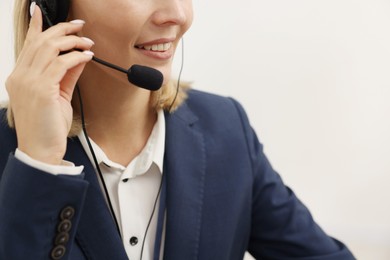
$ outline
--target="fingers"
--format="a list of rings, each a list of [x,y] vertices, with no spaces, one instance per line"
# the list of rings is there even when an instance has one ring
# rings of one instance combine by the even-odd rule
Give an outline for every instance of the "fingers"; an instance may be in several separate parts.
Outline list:
[[[85,23],[83,20],[75,20],[65,23],[60,23],[47,29],[44,33],[47,36],[41,40],[45,41],[45,39],[63,35],[75,34],[79,31]],[[34,10],[31,18],[28,31],[26,37],[26,42],[35,42],[36,38],[42,31],[43,19],[42,12],[38,5],[31,4],[31,10]]]
[[[80,20],[76,20],[76,22],[61,23],[46,30],[46,31],[36,34],[36,28],[29,28],[28,34],[28,38],[26,38],[25,44],[22,51],[20,61],[18,60],[17,65],[22,64],[29,67],[33,64],[34,60],[38,59],[42,61],[41,65],[42,64],[47,64],[54,56],[44,56],[38,55],[39,51],[43,50],[47,52],[56,53],[57,56],[60,51],[66,51],[78,46],[86,46],[86,47],[80,49],[87,49],[91,47],[93,43],[91,40],[88,46],[79,39],[74,35],[81,31],[84,24],[84,22]],[[60,39],[66,37],[71,37],[66,41]],[[72,43],[71,41],[75,41]]]
[[[60,86],[60,91],[68,95],[66,100],[70,101],[71,99],[74,87],[86,63],[92,59],[93,53],[89,51],[80,52],[78,51],[72,51],[72,52],[59,56],[54,60],[50,64],[42,75],[45,82],[42,87],[46,89],[42,90],[52,92],[52,94],[58,93],[58,86]],[[48,90],[47,86],[52,86]]]
[[[93,56],[93,52],[87,51],[81,52],[77,51],[73,51],[68,54],[59,56],[50,64],[45,72],[41,74],[37,74],[22,70],[15,71],[7,78],[6,87],[10,100],[15,99],[21,100],[25,97],[28,99],[20,103],[25,105],[34,101],[45,100],[56,100],[60,95],[70,102],[75,85],[87,62],[91,60]]]
[[[70,102],[74,87],[87,62],[92,59],[93,53],[88,50],[94,45],[93,41],[87,38],[76,36],[82,29],[85,22],[81,20],[75,20],[58,24],[42,31],[43,22],[41,9],[33,2],[30,9],[31,18],[24,45],[17,62],[11,78],[21,78],[17,82],[22,83],[23,89],[29,85],[34,85],[34,89],[44,95],[53,96],[58,95],[59,92],[65,95]],[[31,84],[26,84],[22,79],[26,79]],[[66,53],[60,55],[61,51]],[[20,84],[9,84],[15,86]]]
[[[72,68],[80,64],[85,63],[91,60],[93,56],[93,53],[89,51],[80,52],[78,51],[73,51],[69,53],[68,54],[59,56],[54,60],[52,62],[42,76],[46,76],[54,81],[58,83],[60,83],[66,72]]]
[[[45,34],[43,40],[50,38],[66,35],[68,35],[75,34],[81,30],[85,23],[83,20],[76,19],[78,20],[73,20],[69,22],[66,22],[60,23],[47,29],[44,33]]]
[[[73,96],[73,92],[77,82],[86,64],[87,63],[82,63],[78,65],[69,70],[68,71],[63,78],[61,83],[60,86],[60,94],[63,98],[69,102],[70,102]]]
[[[32,6],[34,11],[31,19],[24,46],[10,79],[17,79],[15,84],[10,84],[8,89],[12,90],[16,86],[24,86],[22,89],[30,88],[33,84],[36,91],[50,95],[58,95],[59,92],[68,93],[72,93],[75,85],[86,63],[92,59],[93,53],[88,51],[94,44],[92,40],[84,37],[79,37],[73,34],[80,32],[84,24],[83,20],[76,20],[72,22],[63,23],[53,26],[42,33],[42,14],[38,6]],[[59,52],[69,52],[62,55]]]
[[[71,35],[72,36],[62,36],[58,38],[54,39],[47,40],[37,52],[36,51],[35,57],[32,61],[31,66],[39,72],[43,72],[52,61],[54,58],[55,60],[60,53],[71,50],[81,50],[79,51],[89,50],[93,46],[94,42],[88,38]]]

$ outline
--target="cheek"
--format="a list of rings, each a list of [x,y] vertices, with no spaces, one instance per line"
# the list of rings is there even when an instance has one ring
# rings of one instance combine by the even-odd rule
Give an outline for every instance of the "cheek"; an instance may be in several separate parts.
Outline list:
[[[70,12],[70,17],[77,19],[82,19],[86,21],[86,23],[83,29],[83,35],[92,38],[96,43],[103,42],[110,42],[114,44],[113,46],[117,46],[131,40],[133,35],[137,35],[142,24],[145,19],[145,12],[142,10],[131,1],[122,1],[115,0],[105,1],[100,0],[96,1],[88,0],[82,0],[78,1],[72,1],[72,6]]]
[[[186,18],[187,16],[186,22],[184,26],[185,28],[184,32],[185,32],[191,27],[194,17],[192,5],[192,2],[190,2],[187,7],[186,10]]]

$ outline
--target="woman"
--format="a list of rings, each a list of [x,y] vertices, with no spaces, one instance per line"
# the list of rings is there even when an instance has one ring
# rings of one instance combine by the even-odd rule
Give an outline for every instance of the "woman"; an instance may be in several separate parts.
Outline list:
[[[192,0],[153,0],[71,1],[69,11],[67,1],[40,1],[31,3],[25,0],[17,0],[15,8],[16,20],[16,65],[6,84],[10,99],[9,107],[1,111],[1,117],[8,113],[8,125],[4,123],[0,129],[0,259],[192,259],[242,259],[246,251],[260,259],[354,259],[348,249],[340,242],[327,236],[315,223],[307,209],[284,184],[268,162],[241,106],[234,100],[192,90],[185,93],[182,87],[176,99],[176,87],[170,80],[172,57],[181,38],[192,24]],[[123,67],[138,64],[156,69],[162,73],[164,79],[162,88],[155,93],[132,84],[121,73],[91,61],[94,55]],[[64,13],[68,21],[56,24],[61,18],[53,9]]]

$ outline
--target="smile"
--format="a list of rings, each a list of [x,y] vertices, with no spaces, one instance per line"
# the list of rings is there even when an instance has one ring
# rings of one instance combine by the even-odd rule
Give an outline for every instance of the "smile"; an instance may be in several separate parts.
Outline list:
[[[142,45],[134,46],[139,49],[143,49],[148,51],[152,51],[163,52],[169,50],[171,48],[172,44],[173,43],[169,42],[167,43],[163,43],[148,45]]]

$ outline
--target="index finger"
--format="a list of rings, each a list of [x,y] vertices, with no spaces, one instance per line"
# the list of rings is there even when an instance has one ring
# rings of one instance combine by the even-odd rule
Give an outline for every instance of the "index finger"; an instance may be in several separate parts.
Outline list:
[[[29,28],[27,32],[26,39],[28,41],[32,39],[37,35],[42,32],[42,27],[43,23],[42,18],[42,14],[41,10],[38,5],[36,5],[35,1],[31,3],[30,8],[30,14],[32,14],[30,21]]]
[[[30,15],[32,14],[29,25],[24,43],[23,48],[19,54],[18,58],[17,56],[16,66],[20,63],[24,56],[24,52],[26,51],[26,47],[29,43],[34,41],[34,38],[42,32],[42,27],[43,23],[42,18],[42,14],[41,10],[38,5],[36,5],[35,1],[33,1],[30,6],[29,11]]]

